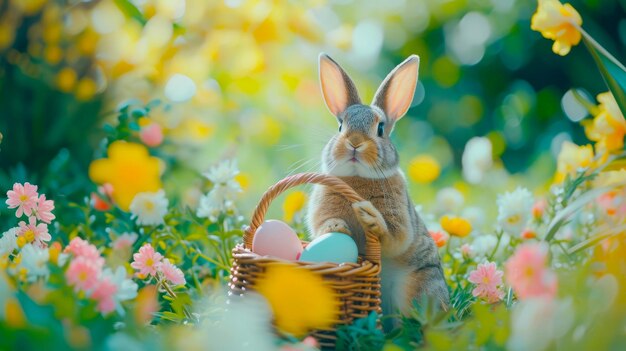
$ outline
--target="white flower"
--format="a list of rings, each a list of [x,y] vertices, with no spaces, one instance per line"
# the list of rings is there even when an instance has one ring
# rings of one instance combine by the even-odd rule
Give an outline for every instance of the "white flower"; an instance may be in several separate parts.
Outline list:
[[[464,203],[464,197],[462,193],[456,189],[451,187],[441,189],[436,196],[436,208],[438,213],[445,214],[455,214],[459,212],[462,207]]]
[[[482,228],[485,223],[485,216],[486,218],[485,212],[482,208],[475,206],[465,208],[462,212],[461,216],[466,219],[472,224],[472,228],[477,229]]]
[[[0,256],[11,253],[18,248],[16,240],[19,229],[20,228],[16,227],[10,229],[4,233],[0,239]]]
[[[534,202],[533,196],[530,191],[524,188],[519,187],[514,191],[499,195],[497,199],[498,211],[498,216],[497,221],[504,231],[510,234],[519,236],[531,217],[531,212]]]
[[[440,225],[438,220],[432,213],[426,212],[422,205],[417,205],[416,204],[415,209],[420,218],[426,227],[430,230],[441,230]]]
[[[507,348],[513,351],[532,350],[540,351],[546,349],[550,344],[553,339],[561,337],[569,330],[574,320],[574,312],[571,298],[564,300],[556,300],[544,297],[532,298],[519,301],[512,310],[511,317],[511,329],[512,333],[507,343]]]
[[[475,238],[471,246],[473,254],[479,262],[482,258],[487,258],[494,250],[497,245],[498,245],[494,258],[502,255],[504,251],[508,246],[511,238],[508,234],[504,233],[500,239],[500,244],[497,244],[499,238],[492,234],[481,235]]]
[[[27,279],[29,282],[33,282],[39,277],[43,277],[47,279],[49,272],[48,264],[49,258],[49,252],[48,250],[32,244],[26,244],[21,251],[21,259],[20,268],[26,269]]]
[[[248,350],[261,351],[277,350],[271,328],[271,308],[262,297],[256,294],[249,294],[242,298],[235,298],[217,308],[213,308],[211,314],[190,338],[179,339],[175,349],[184,349],[193,348],[198,345],[216,345],[215,347],[209,346],[208,350],[233,351],[244,351]]]
[[[242,190],[238,182],[234,178],[239,172],[237,168],[236,161],[231,161],[227,160],[222,162],[217,166],[212,168],[208,172],[204,174],[213,184],[212,190],[207,194],[202,196],[199,201],[199,206],[197,210],[197,216],[208,218],[214,222],[221,213],[236,212],[235,201],[238,195]]]
[[[116,309],[120,315],[124,315],[124,310],[121,305],[121,302],[127,300],[135,298],[137,295],[138,286],[134,281],[126,278],[126,270],[120,266],[114,272],[109,268],[104,269],[102,273],[101,279],[107,279],[117,287],[115,292],[112,297],[115,303]]]
[[[111,243],[111,247],[115,250],[125,250],[131,248],[133,244],[134,244],[138,237],[138,234],[134,233],[130,233],[126,232],[121,234]]]
[[[210,170],[202,174],[214,184],[224,184],[230,181],[239,174],[236,160],[224,160],[216,166],[210,168]]]
[[[472,184],[480,183],[483,180],[486,173],[493,166],[492,153],[492,145],[489,139],[485,137],[474,137],[467,142],[462,157],[462,167],[463,175],[466,181]]]
[[[138,193],[133,199],[130,206],[130,210],[133,216],[131,217],[136,219],[136,223],[140,225],[158,225],[164,223],[164,216],[167,214],[168,200],[165,195],[165,193],[162,189],[157,192],[148,192]]]

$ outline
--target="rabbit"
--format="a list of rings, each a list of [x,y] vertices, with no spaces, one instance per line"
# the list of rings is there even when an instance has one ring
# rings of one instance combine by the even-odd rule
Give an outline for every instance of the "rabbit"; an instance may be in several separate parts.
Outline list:
[[[396,123],[407,111],[411,105],[418,77],[419,56],[412,55],[390,72],[378,89],[371,105],[362,104],[354,83],[343,69],[327,55],[322,53],[319,57],[319,76],[323,97],[328,108],[340,124],[337,132],[325,146],[322,156],[322,173],[336,176],[342,179],[366,200],[352,205],[340,195],[323,186],[315,186],[312,191],[307,212],[307,219],[312,239],[329,232],[339,232],[351,235],[358,245],[360,255],[364,253],[365,238],[361,225],[367,226],[379,236],[382,252],[381,275],[383,314],[407,313],[415,300],[431,299],[445,310],[449,303],[449,293],[437,247],[419,216],[408,194],[405,176],[399,168],[398,153],[389,138]],[[355,214],[354,209],[359,213],[359,219]]]

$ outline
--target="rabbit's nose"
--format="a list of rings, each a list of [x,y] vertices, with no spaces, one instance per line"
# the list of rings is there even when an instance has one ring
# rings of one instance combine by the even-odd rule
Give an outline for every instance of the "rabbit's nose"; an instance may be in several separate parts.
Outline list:
[[[352,141],[347,139],[346,141],[345,139],[345,145],[348,150],[353,151],[361,151],[365,146],[365,142],[355,143]]]

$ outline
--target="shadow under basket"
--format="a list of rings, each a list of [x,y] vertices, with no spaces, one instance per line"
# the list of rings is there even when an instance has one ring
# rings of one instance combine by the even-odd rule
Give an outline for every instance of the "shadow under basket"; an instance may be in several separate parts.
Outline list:
[[[259,226],[264,222],[264,218],[270,204],[279,195],[288,189],[301,184],[319,184],[327,187],[346,198],[351,203],[364,201],[352,188],[339,178],[332,176],[314,173],[303,173],[290,176],[280,181],[268,189],[262,197],[253,214],[250,226],[245,231],[243,238],[243,243],[238,244],[232,251],[233,260],[229,286],[229,296],[241,296],[250,291],[254,291],[256,282],[265,271],[268,266],[277,263],[292,264],[321,276],[336,292],[340,308],[336,322],[333,327],[326,330],[316,330],[311,333],[319,342],[321,346],[326,348],[335,346],[336,338],[336,329],[342,325],[349,325],[356,319],[367,317],[372,311],[381,314],[380,269],[380,243],[378,237],[364,227],[366,239],[365,255],[359,256],[358,263],[347,263],[337,264],[325,262],[321,263],[293,261],[288,261],[268,256],[261,256],[251,251],[254,234]],[[303,241],[304,248],[309,243]],[[356,213],[358,219],[360,214]]]

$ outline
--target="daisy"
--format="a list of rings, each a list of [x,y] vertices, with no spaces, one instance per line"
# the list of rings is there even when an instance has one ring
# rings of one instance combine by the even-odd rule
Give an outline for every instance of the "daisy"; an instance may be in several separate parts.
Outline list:
[[[131,263],[131,267],[137,270],[139,270],[139,274],[147,276],[148,275],[155,276],[160,264],[163,257],[160,253],[156,252],[152,246],[149,243],[144,245],[140,248],[138,252],[133,255],[133,262]]]
[[[117,286],[112,282],[110,278],[103,276],[97,283],[93,291],[90,296],[93,299],[98,303],[96,307],[98,311],[105,315],[115,310],[116,306],[115,301],[113,297],[117,291]]]
[[[510,257],[505,264],[506,275],[508,284],[512,287],[519,299],[524,299],[532,297],[542,297],[540,296],[552,297],[556,294],[557,286],[557,282],[555,274],[547,268],[547,261],[548,249],[547,245],[536,243],[524,244],[519,246],[513,256]]]
[[[498,211],[498,216],[497,221],[504,231],[511,235],[519,236],[526,225],[529,221],[534,203],[533,197],[529,190],[519,187],[514,191],[499,195],[497,199]]]
[[[164,217],[167,213],[168,201],[163,190],[159,190],[158,192],[148,192],[138,193],[133,199],[130,205],[130,210],[138,225],[158,225],[164,223]]]
[[[71,253],[75,257],[86,257],[86,258],[98,261],[102,260],[102,264],[104,263],[103,259],[100,257],[100,253],[95,245],[93,245],[79,237],[74,237],[70,242],[63,251],[66,253]]]
[[[211,168],[206,172],[202,174],[214,184],[224,184],[229,182],[235,178],[239,173],[239,172],[236,160],[224,160],[217,165]]]
[[[135,298],[137,295],[137,291],[138,287],[136,283],[126,277],[126,272],[123,267],[119,267],[114,271],[108,268],[103,271],[99,281],[90,297],[98,302],[97,307],[100,312],[104,315],[116,310],[120,315],[124,315],[124,310],[121,305],[121,302],[127,300]]]
[[[234,179],[239,172],[236,161],[226,160],[214,167],[204,174],[214,185],[210,192],[200,198],[199,205],[197,211],[197,215],[202,218],[208,218],[215,221],[220,214],[237,211],[236,210],[234,201],[237,199],[238,194],[242,192],[241,184]]]
[[[47,278],[49,274],[48,262],[49,260],[49,254],[48,249],[43,248],[30,244],[26,244],[21,251],[21,259],[20,264],[21,268],[25,269],[27,273],[27,281],[32,282],[38,278],[41,277]]]
[[[37,186],[27,182],[23,185],[16,182],[13,186],[13,190],[9,190],[7,193],[7,198],[6,203],[9,209],[17,208],[16,213],[16,217],[21,217],[23,213],[31,217],[33,208],[35,208],[37,204]]]
[[[493,166],[492,151],[492,145],[490,140],[485,137],[474,137],[467,142],[462,157],[462,166],[463,176],[468,183],[477,184],[483,181],[487,172]]]
[[[37,200],[36,210],[34,211],[36,216],[39,220],[49,224],[53,220],[56,218],[54,214],[52,214],[52,210],[54,210],[54,200],[46,200],[45,194],[42,194]]]
[[[27,224],[23,221],[19,221],[19,235],[25,238],[27,242],[32,242],[34,241],[40,244],[47,241],[51,240],[51,236],[48,231],[48,227],[46,223],[41,223],[37,224],[34,215],[29,218],[29,224]]]
[[[503,272],[497,269],[495,262],[487,262],[478,265],[476,270],[470,272],[468,280],[477,286],[472,291],[473,296],[487,300],[490,304],[498,301],[505,295],[498,287],[498,285],[502,284],[502,280]]]
[[[463,206],[465,200],[463,195],[460,191],[456,189],[451,187],[441,189],[436,196],[436,205],[437,213],[444,214],[453,213],[457,213]]]
[[[7,231],[3,233],[2,237],[0,239],[0,256],[7,254],[11,254],[14,250],[18,248],[17,241],[16,241],[19,229],[20,228],[12,228]]]
[[[111,247],[116,251],[129,249],[136,241],[138,237],[138,234],[134,233],[124,233],[120,235],[111,243]]]
[[[167,280],[171,283],[175,285],[184,285],[186,282],[183,272],[175,265],[170,262],[166,257],[159,266],[159,270]]]
[[[67,281],[69,285],[74,286],[75,290],[89,291],[95,288],[100,275],[102,266],[98,260],[94,260],[84,256],[80,256],[73,259],[70,263],[65,275]]]

